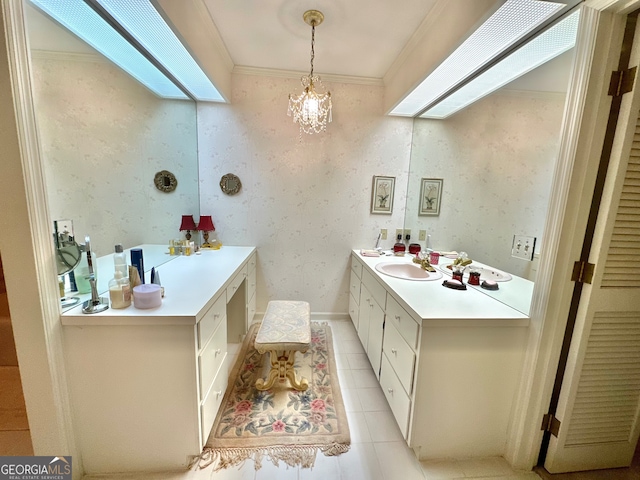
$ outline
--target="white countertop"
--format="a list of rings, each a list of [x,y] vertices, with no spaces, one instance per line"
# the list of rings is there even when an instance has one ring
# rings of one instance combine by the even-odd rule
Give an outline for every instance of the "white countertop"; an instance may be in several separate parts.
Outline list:
[[[514,276],[510,282],[499,282],[499,291],[489,291],[471,286],[464,290],[457,290],[444,287],[442,282],[450,277],[445,274],[440,279],[431,281],[416,281],[397,278],[380,273],[375,268],[376,264],[384,262],[412,263],[412,256],[407,255],[403,257],[389,256],[372,257],[362,256],[358,250],[353,250],[353,254],[363,263],[365,267],[393,296],[400,304],[418,319],[433,325],[440,324],[450,324],[450,320],[463,320],[465,325],[480,320],[495,320],[497,325],[504,325],[503,320],[514,320],[513,326],[528,325],[529,317],[517,308],[530,303],[534,283]],[[516,308],[509,306],[507,301],[512,301]],[[489,325],[490,323],[482,321],[483,325]],[[528,305],[524,311],[528,312]]]
[[[145,267],[148,271],[151,267],[147,262],[147,251],[156,253],[148,258],[151,265],[157,265],[156,270],[160,276],[161,283],[165,290],[165,296],[160,307],[149,309],[137,309],[132,305],[124,309],[114,309],[110,308],[103,312],[92,314],[82,314],[82,303],[63,313],[61,319],[63,325],[111,325],[124,324],[129,325],[144,324],[196,324],[200,317],[212,305],[255,250],[255,247],[224,246],[219,250],[203,250],[198,255],[166,257],[172,261],[161,262],[156,250],[147,245],[142,245],[145,262]]]

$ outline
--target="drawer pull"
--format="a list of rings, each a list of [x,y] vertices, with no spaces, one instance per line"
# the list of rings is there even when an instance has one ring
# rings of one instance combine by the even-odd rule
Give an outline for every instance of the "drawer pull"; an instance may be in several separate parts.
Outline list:
[[[392,388],[388,388],[388,393],[392,395],[393,394],[393,390]]]
[[[222,391],[217,391],[215,392],[216,398],[220,397],[220,396],[222,393]]]
[[[401,318],[399,315],[395,315],[395,319],[399,322],[400,322]]]
[[[391,349],[391,353],[398,355],[397,354],[397,349],[393,348]]]
[[[215,318],[213,319],[216,319],[220,317],[220,313],[214,313],[213,317]]]
[[[214,357],[216,357],[221,354],[221,349],[216,349],[214,355]]]

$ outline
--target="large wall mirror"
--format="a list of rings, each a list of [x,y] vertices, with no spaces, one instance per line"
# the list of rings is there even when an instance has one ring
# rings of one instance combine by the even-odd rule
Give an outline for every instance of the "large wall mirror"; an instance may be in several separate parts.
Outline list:
[[[412,230],[412,239],[417,239],[420,231],[425,229],[430,238],[430,249],[467,252],[471,259],[529,280],[534,280],[538,255],[544,248],[544,230],[551,187],[560,141],[560,132],[573,57],[571,50],[445,120],[414,119],[414,123],[405,219],[405,227]],[[532,262],[511,257],[513,235],[536,236],[536,256]],[[428,188],[438,203],[437,187],[441,178],[442,182],[437,211],[419,208]]]
[[[44,168],[51,219],[69,219],[73,221],[75,236],[81,242],[89,234],[93,250],[99,255],[113,253],[115,244],[120,243],[126,248],[142,244],[168,244],[170,239],[178,238],[181,214],[199,215],[196,110],[195,102],[159,98],[111,62],[25,1],[25,12],[31,52],[34,102]],[[153,181],[156,173],[164,170],[170,171],[178,181],[175,190],[168,192],[156,188]]]

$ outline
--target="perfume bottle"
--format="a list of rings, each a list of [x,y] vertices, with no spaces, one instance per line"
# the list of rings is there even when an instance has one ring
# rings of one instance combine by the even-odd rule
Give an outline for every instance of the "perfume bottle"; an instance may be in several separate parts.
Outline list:
[[[406,249],[406,247],[402,240],[402,235],[398,233],[397,237],[397,241],[394,245],[393,249],[394,255],[400,256],[404,256]]]

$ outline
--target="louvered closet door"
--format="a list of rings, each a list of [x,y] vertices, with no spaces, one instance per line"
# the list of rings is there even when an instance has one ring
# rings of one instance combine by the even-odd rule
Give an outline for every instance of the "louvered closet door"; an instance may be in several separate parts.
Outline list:
[[[640,431],[638,419],[640,403],[640,151],[639,84],[636,76],[634,91],[624,95],[602,200],[598,216],[589,262],[596,264],[592,285],[584,284],[556,415],[561,424],[557,439],[552,435],[544,467],[552,473],[628,466],[631,462]],[[638,65],[638,29],[629,65]]]

